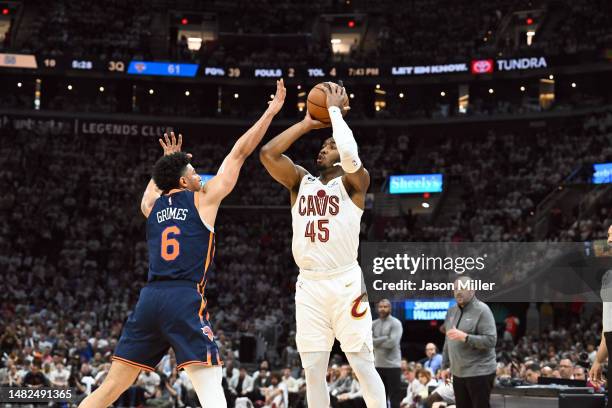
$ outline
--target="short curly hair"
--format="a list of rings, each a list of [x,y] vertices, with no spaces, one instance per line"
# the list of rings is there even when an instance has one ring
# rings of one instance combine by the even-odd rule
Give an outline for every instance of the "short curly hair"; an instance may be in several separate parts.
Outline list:
[[[159,189],[160,189],[164,192],[167,192],[175,188],[180,188],[179,179],[183,176],[187,166],[191,161],[185,152],[177,152],[172,154],[161,157],[155,164],[153,170],[153,180]]]

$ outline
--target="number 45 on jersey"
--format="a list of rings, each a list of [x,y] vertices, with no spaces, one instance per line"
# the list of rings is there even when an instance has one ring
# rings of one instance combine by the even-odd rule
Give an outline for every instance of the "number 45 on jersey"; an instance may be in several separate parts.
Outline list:
[[[305,237],[310,238],[311,242],[315,242],[317,238],[321,242],[327,242],[329,239],[329,230],[327,226],[330,220],[323,219],[310,221],[306,224]]]

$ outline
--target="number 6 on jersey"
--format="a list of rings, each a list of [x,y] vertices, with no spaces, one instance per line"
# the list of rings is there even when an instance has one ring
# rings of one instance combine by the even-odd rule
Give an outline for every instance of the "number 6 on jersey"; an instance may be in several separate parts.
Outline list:
[[[169,226],[163,230],[161,237],[161,255],[164,260],[168,261],[172,261],[176,259],[180,253],[180,246],[179,241],[175,238],[170,237],[170,233],[174,236],[180,235],[181,231],[177,226]]]

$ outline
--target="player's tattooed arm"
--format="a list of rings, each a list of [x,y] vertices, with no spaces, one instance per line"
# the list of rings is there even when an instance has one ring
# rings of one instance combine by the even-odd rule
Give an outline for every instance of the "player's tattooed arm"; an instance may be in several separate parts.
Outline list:
[[[330,126],[313,119],[307,111],[303,120],[295,124],[278,135],[265,144],[260,151],[260,160],[270,175],[278,182],[291,191],[296,190],[301,182],[302,177],[306,174],[306,170],[299,166],[295,165],[293,161],[283,153],[291,147],[291,145],[310,130],[323,128]]]
[[[239,174],[241,168],[247,158],[255,149],[261,141],[269,126],[273,118],[281,109],[283,105],[286,93],[283,80],[281,79],[277,81],[276,93],[272,101],[270,101],[267,109],[258,121],[238,139],[231,151],[225,158],[215,177],[208,181],[202,191],[206,196],[206,203],[218,206],[222,199],[228,195],[233,189],[237,181]],[[213,210],[216,216],[216,208]]]
[[[153,206],[156,200],[161,196],[162,192],[157,186],[152,178],[148,184],[143,196],[141,203],[141,210],[145,217],[148,217]],[[182,145],[182,134],[179,134],[177,139],[173,131],[170,134],[164,133],[164,139],[160,138],[159,142],[163,150],[164,155],[169,155],[181,151]],[[191,153],[186,155],[191,159]]]

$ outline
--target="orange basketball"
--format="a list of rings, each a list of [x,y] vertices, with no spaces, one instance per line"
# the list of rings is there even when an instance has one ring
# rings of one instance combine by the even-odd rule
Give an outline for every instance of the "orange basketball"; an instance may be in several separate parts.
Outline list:
[[[324,82],[318,84],[309,91],[307,98],[307,108],[312,118],[327,124],[330,123],[329,113],[327,109],[326,96],[325,91],[322,89],[329,84]],[[347,96],[343,106],[349,106],[349,100]],[[342,110],[343,117],[349,110]]]

